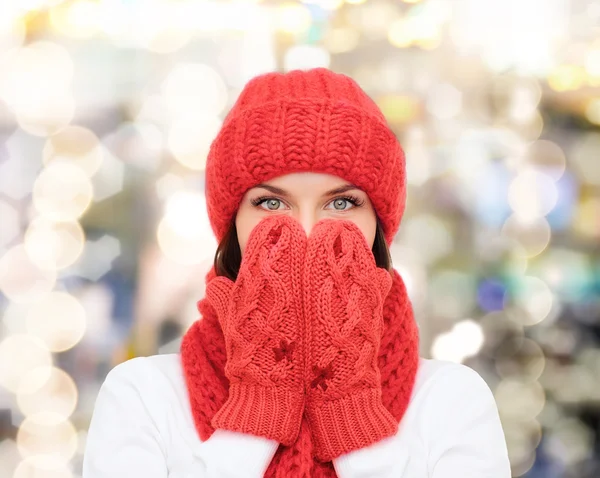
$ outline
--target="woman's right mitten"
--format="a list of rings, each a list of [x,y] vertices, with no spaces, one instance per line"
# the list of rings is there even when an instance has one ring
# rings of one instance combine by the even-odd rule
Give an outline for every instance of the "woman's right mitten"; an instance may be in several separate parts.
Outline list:
[[[276,215],[264,219],[252,230],[245,249],[236,282],[220,275],[209,282],[206,288],[206,298],[216,312],[225,338],[227,357],[225,373],[230,383],[228,399],[212,420],[213,427],[267,437],[286,445],[293,444],[299,431],[304,408],[303,367],[301,272],[306,244],[306,234],[298,222],[286,215]]]

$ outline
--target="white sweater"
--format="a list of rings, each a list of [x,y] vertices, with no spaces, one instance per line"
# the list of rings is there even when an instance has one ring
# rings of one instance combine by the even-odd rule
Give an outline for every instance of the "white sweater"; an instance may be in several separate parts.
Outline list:
[[[117,366],[108,375],[98,395],[88,434],[83,466],[83,478],[197,478],[262,477],[278,447],[278,443],[268,439],[218,429],[209,440],[202,443],[195,430],[178,354],[135,358]],[[421,359],[416,381],[410,404],[396,435],[363,449],[351,452],[333,460],[338,478],[510,478],[511,474],[505,440],[493,394],[478,373],[463,365],[442,361]]]

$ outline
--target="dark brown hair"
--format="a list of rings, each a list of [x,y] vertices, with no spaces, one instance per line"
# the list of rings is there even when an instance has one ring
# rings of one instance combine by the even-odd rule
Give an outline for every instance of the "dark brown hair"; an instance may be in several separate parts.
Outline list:
[[[237,236],[237,230],[235,224],[235,220],[233,220],[229,229],[220,242],[217,248],[214,261],[214,266],[216,275],[226,277],[235,282],[240,267],[242,256]],[[391,271],[392,267],[392,262],[390,252],[384,237],[383,229],[378,219],[372,250],[377,266],[386,270]]]

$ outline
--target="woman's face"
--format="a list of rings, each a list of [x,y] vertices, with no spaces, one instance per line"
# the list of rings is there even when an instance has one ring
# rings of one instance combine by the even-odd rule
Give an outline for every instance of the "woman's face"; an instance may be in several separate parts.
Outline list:
[[[368,244],[373,245],[376,232],[376,214],[366,193],[339,177],[327,174],[307,172],[283,175],[265,182],[247,191],[242,200],[235,219],[239,244],[243,254],[250,232],[265,217],[276,214],[286,214],[292,216],[302,225],[308,236],[314,225],[320,220],[326,218],[350,220],[358,226],[364,235]]]

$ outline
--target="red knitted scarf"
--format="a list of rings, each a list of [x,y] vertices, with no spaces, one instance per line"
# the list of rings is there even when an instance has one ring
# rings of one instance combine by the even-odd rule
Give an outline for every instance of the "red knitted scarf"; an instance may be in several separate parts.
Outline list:
[[[197,305],[203,319],[195,322],[183,338],[181,349],[181,359],[196,429],[202,441],[207,440],[214,431],[211,422],[212,417],[225,402],[228,395],[229,383],[224,373],[226,360],[225,341],[216,314],[204,298]],[[407,408],[414,383],[419,362],[418,341],[418,331],[404,283],[398,272],[393,270],[393,285],[384,303],[384,329],[378,357],[378,364],[381,375],[383,404],[399,423]],[[303,419],[299,435],[295,443],[290,446],[280,445],[264,477],[283,478],[336,477],[332,462],[323,463],[315,460],[312,453],[311,435],[306,420]],[[206,276],[207,284],[214,276],[214,268]]]

